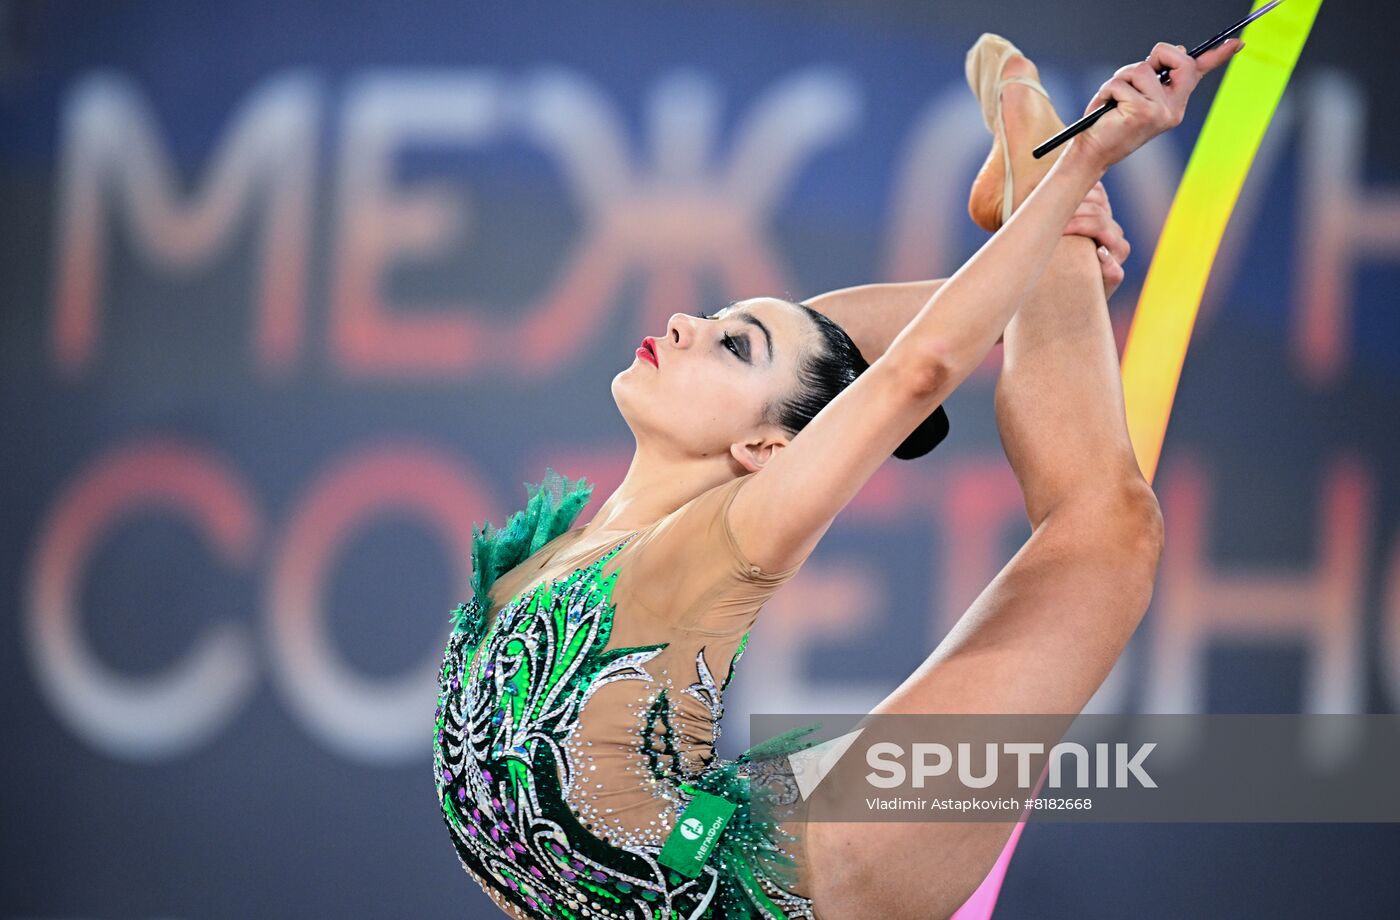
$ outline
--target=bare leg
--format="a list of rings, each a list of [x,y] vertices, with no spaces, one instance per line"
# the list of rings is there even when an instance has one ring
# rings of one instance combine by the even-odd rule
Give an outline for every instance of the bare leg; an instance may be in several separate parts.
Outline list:
[[[1127,434],[1117,356],[1092,240],[1066,236],[1029,299],[1005,330],[1002,373],[996,388],[996,413],[1003,445],[1025,495],[1033,535],[976,600],[930,657],[874,710],[878,713],[1078,713],[1098,688],[1127,644],[1150,600],[1163,537],[1156,499],[1137,468]],[[978,887],[1006,842],[1012,823],[812,823],[806,832],[814,901],[823,920],[876,916],[920,918],[948,916]],[[1014,84],[1003,93],[1011,147],[1044,135],[1045,99]],[[1030,191],[1018,188],[1017,203]]]

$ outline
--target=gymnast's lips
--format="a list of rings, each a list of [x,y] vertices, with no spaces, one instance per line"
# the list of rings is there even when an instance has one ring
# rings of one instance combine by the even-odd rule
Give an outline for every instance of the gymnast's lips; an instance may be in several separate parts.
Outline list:
[[[648,336],[643,339],[640,347],[636,350],[636,354],[659,368],[659,357],[656,352],[655,345],[655,338]]]

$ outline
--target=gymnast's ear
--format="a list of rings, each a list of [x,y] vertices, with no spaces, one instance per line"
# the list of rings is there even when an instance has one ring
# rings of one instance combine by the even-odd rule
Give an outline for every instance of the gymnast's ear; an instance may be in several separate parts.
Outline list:
[[[746,441],[734,442],[730,449],[731,454],[748,472],[756,472],[773,459],[790,442],[785,436],[776,435],[769,437],[755,437]]]

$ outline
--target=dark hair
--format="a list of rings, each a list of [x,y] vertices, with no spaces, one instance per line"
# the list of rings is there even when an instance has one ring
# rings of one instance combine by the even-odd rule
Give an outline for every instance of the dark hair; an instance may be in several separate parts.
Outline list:
[[[794,395],[765,407],[764,420],[777,425],[794,435],[801,430],[832,400],[870,366],[843,328],[825,315],[803,303],[789,302],[807,313],[817,328],[823,346],[809,349],[798,365],[798,383]],[[901,460],[913,459],[928,453],[948,435],[949,423],[945,410],[940,404],[895,450],[892,455]]]

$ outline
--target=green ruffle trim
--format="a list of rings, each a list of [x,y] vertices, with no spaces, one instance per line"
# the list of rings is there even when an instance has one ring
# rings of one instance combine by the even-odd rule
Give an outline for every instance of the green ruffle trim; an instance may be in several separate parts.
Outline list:
[[[736,759],[718,761],[681,787],[690,793],[700,790],[719,796],[737,806],[709,859],[720,867],[720,881],[715,899],[705,916],[735,920],[786,920],[787,915],[759,884],[761,878],[789,891],[797,882],[798,866],[793,856],[779,851],[779,847],[796,840],[778,824],[795,816],[795,805],[780,799],[777,790],[765,783],[752,785],[744,767],[765,759],[783,758],[819,743],[802,737],[822,726],[818,723],[786,731],[743,752]]]
[[[474,604],[460,605],[453,611],[454,629],[469,626],[465,621],[469,615],[484,616],[492,607],[490,592],[496,580],[533,555],[553,539],[569,530],[580,512],[590,499],[594,486],[582,477],[572,481],[547,467],[541,484],[524,483],[528,497],[526,508],[511,515],[503,527],[497,528],[488,520],[479,532],[473,525],[471,582]]]

